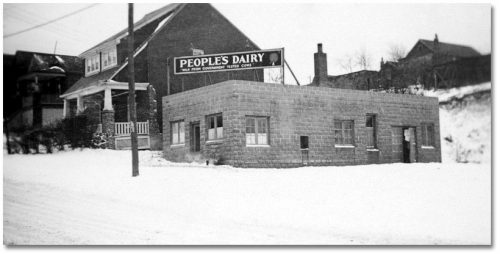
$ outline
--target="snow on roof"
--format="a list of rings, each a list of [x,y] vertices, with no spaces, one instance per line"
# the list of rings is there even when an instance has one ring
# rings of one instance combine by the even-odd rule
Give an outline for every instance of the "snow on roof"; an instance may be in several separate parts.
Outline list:
[[[158,25],[154,31],[155,32],[157,32],[173,15],[168,15],[170,16],[165,17]]]
[[[58,71],[64,73],[65,73],[65,70],[58,66],[53,66],[48,69]]]
[[[134,31],[135,31],[154,21],[164,15],[174,11],[179,7],[183,5],[183,4],[177,3],[167,4],[166,6],[154,11],[147,14],[140,20],[134,24]],[[128,28],[125,28],[116,34],[108,38],[100,43],[89,49],[80,54],[80,57],[85,54],[89,52],[99,48],[105,44],[113,41],[118,40],[128,35]]]
[[[60,56],[56,55],[55,54],[55,58],[62,64],[66,63],[65,62]]]

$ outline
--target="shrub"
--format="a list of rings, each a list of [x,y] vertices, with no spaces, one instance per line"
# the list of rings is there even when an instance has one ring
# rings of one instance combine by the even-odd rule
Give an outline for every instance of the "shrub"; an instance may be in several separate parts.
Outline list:
[[[71,117],[63,119],[62,126],[62,131],[68,142],[72,148],[81,148],[86,147],[88,148],[93,147],[94,134],[98,123],[88,117],[88,116],[85,112],[82,114]]]

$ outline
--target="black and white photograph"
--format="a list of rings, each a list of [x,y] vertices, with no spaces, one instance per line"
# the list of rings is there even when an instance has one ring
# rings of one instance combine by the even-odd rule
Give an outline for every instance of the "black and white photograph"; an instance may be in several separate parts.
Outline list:
[[[3,27],[3,137],[3,249],[25,246],[454,246],[493,246],[493,214],[492,63],[494,6],[490,3],[415,3],[323,2],[126,3],[2,3]]]

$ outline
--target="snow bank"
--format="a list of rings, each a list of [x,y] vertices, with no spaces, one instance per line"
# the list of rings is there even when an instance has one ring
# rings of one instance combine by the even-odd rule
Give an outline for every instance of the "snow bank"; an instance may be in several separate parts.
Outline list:
[[[339,167],[308,167],[292,169],[243,169],[226,166],[206,166],[202,164],[173,163],[163,160],[158,152],[140,151],[140,177],[131,177],[131,151],[90,150],[60,152],[50,155],[4,155],[4,243],[11,244],[489,244],[491,240],[490,164],[392,164]]]
[[[491,82],[476,85],[458,88],[454,88],[449,90],[427,91],[427,95],[432,94],[439,97],[440,104],[440,120],[441,134],[442,154],[443,162],[460,162],[491,163],[491,91]]]
[[[456,88],[448,89],[428,90],[424,90],[424,95],[427,96],[438,97],[439,102],[445,102],[449,101],[453,99],[461,99],[465,96],[484,91],[491,91],[491,82],[484,83]]]

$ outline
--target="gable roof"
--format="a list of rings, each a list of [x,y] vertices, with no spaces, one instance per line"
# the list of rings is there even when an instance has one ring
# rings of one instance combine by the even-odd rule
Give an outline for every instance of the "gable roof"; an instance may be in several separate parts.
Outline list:
[[[477,51],[471,47],[469,46],[448,43],[438,42],[439,51],[440,53],[444,53],[448,55],[460,57],[467,57],[480,56],[481,54]],[[426,47],[433,52],[434,52],[434,41],[430,40],[428,40],[420,39],[415,46],[420,43]],[[408,53],[407,57],[409,54],[413,49]]]
[[[180,6],[185,5],[180,3],[173,3],[165,6],[157,10],[151,12],[147,14],[140,20],[134,23],[134,31],[135,31],[147,25],[170,12],[176,11]],[[89,49],[80,54],[79,56],[85,55],[87,53],[97,49],[106,44],[110,42],[118,40],[128,35],[128,28],[126,28],[101,42]]]

